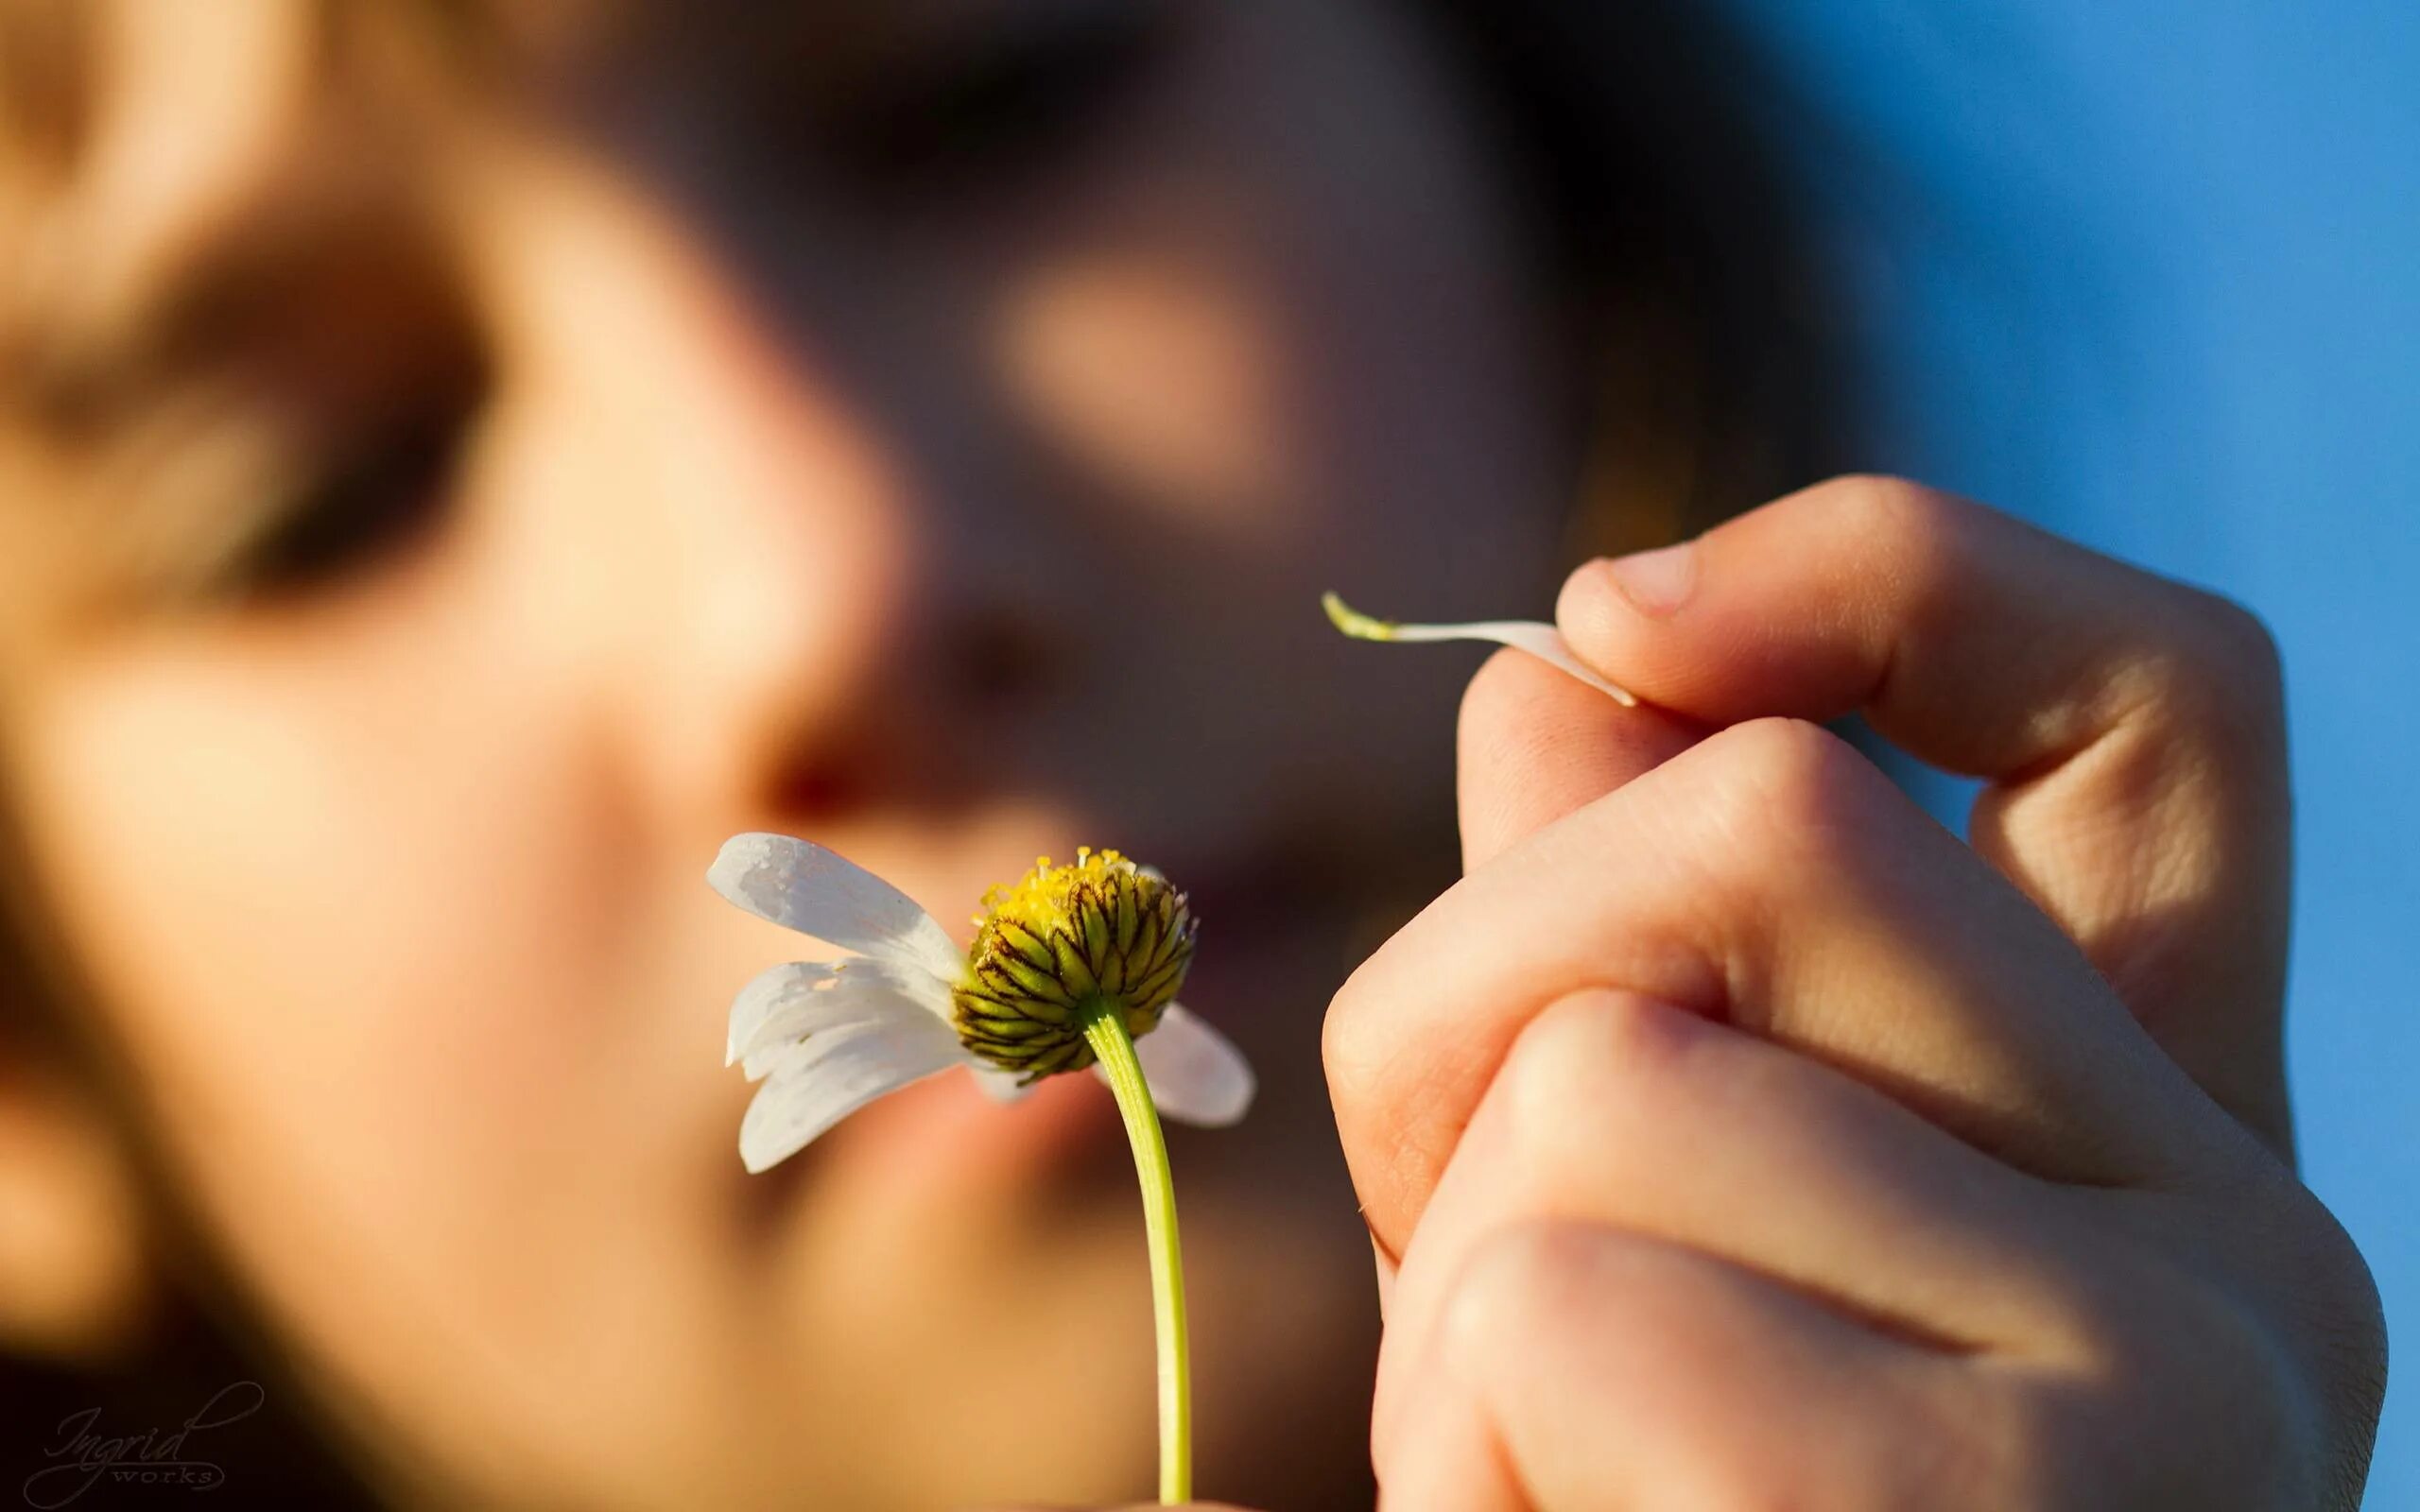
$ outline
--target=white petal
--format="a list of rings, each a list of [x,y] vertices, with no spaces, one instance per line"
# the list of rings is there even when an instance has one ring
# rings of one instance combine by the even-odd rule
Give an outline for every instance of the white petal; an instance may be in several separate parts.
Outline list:
[[[1002,1070],[977,1060],[970,1060],[969,1069],[979,1089],[992,1101],[1002,1104],[1015,1103],[1029,1094],[1033,1088],[1022,1084],[1022,1074]]]
[[[769,969],[748,984],[735,1000],[730,1017],[726,1064],[744,1060],[749,1080],[761,1078],[795,1042],[807,1035],[906,1013],[925,1013],[948,1021],[954,1008],[949,986],[919,967],[852,955],[836,962],[788,963]]]
[[[759,1089],[743,1120],[739,1146],[746,1169],[758,1173],[788,1157],[844,1117],[880,1096],[967,1060],[955,1034],[938,1020],[922,1013],[893,1017],[879,1022],[850,1025],[815,1035],[794,1048]]]
[[[962,964],[962,954],[944,929],[911,900],[886,882],[826,849],[795,838],[769,833],[743,833],[725,842],[707,878],[720,895],[750,912],[840,948],[886,959],[910,961],[945,979],[953,979]]]
[[[1332,593],[1323,597],[1323,605],[1332,622],[1344,633],[1358,639],[1386,642],[1444,642],[1469,640],[1498,644],[1523,650],[1629,707],[1637,704],[1635,696],[1602,677],[1577,657],[1553,625],[1536,622],[1499,621],[1444,625],[1406,624],[1377,619],[1351,609]]]
[[[1164,1115],[1178,1122],[1207,1127],[1224,1127],[1239,1122],[1249,1110],[1256,1089],[1255,1077],[1242,1055],[1225,1037],[1181,1005],[1170,1005],[1154,1029],[1135,1043],[1156,1107]]]

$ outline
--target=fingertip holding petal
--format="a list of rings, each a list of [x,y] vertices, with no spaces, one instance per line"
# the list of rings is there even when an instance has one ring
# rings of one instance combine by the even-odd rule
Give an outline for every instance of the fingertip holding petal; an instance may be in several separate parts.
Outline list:
[[[1246,1116],[1256,1093],[1256,1079],[1242,1053],[1223,1035],[1180,1005],[1171,1005],[1163,1014],[1156,1027],[1134,1042],[1157,1109],[1170,1119],[1197,1126],[1216,1128],[1234,1125]]]
[[[1635,707],[1639,699],[1633,693],[1602,676],[1579,658],[1556,627],[1548,624],[1530,622],[1509,622],[1505,624],[1469,627],[1473,631],[1486,631],[1472,638],[1495,642],[1525,651],[1628,707]]]
[[[1627,707],[1638,702],[1634,695],[1602,676],[1578,657],[1554,626],[1541,622],[1503,621],[1439,625],[1409,624],[1378,619],[1349,608],[1333,593],[1323,595],[1322,604],[1332,623],[1343,633],[1357,639],[1395,643],[1477,641],[1507,645],[1530,654]]]
[[[966,1056],[946,1025],[925,1014],[899,1015],[878,1022],[849,1025],[809,1037],[778,1061],[748,1108],[740,1131],[739,1150],[747,1171],[757,1174],[789,1157],[841,1120],[875,1099],[966,1061]]]
[[[726,840],[708,873],[709,884],[729,902],[759,917],[843,949],[882,959],[911,962],[947,979],[957,972],[962,955],[946,931],[911,899],[873,873],[828,850],[791,836],[750,832]]]

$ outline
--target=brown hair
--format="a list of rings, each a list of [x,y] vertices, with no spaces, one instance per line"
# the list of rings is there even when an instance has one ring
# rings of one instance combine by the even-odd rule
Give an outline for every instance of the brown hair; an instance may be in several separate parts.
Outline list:
[[[1689,0],[1636,0],[1607,7],[1564,0],[1417,0],[1495,123],[1508,165],[1526,178],[1538,232],[1572,313],[1574,385],[1586,471],[1575,483],[1570,559],[1666,544],[1841,467],[1851,431],[1831,399],[1845,339],[1826,321],[1802,202],[1754,120],[1755,104],[1773,95],[1744,45]]]

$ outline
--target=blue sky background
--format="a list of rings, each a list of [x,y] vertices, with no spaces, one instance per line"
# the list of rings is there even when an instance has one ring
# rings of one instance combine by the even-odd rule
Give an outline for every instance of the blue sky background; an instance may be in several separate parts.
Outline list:
[[[1825,208],[1827,246],[1855,325],[1877,340],[1869,386],[1883,421],[1874,463],[1999,504],[2110,552],[2230,593],[2259,610],[2284,644],[2292,711],[2300,867],[2290,1043],[2307,1177],[2354,1232],[2378,1278],[2403,1366],[2392,1383],[2367,1507],[2383,1512],[2420,1505],[2420,1005],[2411,985],[2420,945],[2420,785],[2411,775],[2420,738],[2420,7],[2408,0],[1725,0],[1776,93],[1769,104]]]

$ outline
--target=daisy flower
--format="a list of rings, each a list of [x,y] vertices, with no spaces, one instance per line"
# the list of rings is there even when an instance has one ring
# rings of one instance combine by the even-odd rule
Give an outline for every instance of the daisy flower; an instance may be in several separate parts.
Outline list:
[[[769,1168],[870,1101],[937,1074],[963,1066],[995,1097],[1013,1098],[1046,1076],[1094,1068],[1111,1087],[1132,1144],[1144,1200],[1158,1347],[1162,1502],[1172,1504],[1191,1500],[1191,1442],[1189,1349],[1172,1181],[1158,1112],[1208,1127],[1235,1124],[1248,1110],[1255,1086],[1248,1064],[1230,1042],[1174,1001],[1192,959],[1198,928],[1185,897],[1163,876],[1111,850],[1078,850],[1076,862],[1059,867],[1044,856],[1022,881],[987,892],[972,947],[962,954],[932,917],[894,887],[829,850],[792,837],[751,833],[727,841],[709,872],[711,885],[739,907],[850,953],[837,961],[776,965],[744,988],[731,1008],[726,1058],[761,1085],[741,1123],[740,1156],[751,1173]]]
[[[1054,867],[1046,856],[1021,881],[987,893],[973,949],[961,952],[936,919],[892,885],[830,850],[788,836],[747,833],[724,844],[708,879],[726,900],[758,916],[853,954],[837,960],[775,965],[740,991],[731,1009],[726,1058],[761,1085],[741,1125],[740,1155],[751,1173],[769,1169],[869,1102],[934,1074],[963,1067],[995,1098],[1011,1100],[1046,1075],[1090,1067],[1107,1076],[1081,1023],[1087,1003],[1111,1005],[1121,1014],[1160,1112],[1184,1123],[1215,1127],[1236,1124],[1249,1108],[1255,1084],[1246,1060],[1224,1037],[1174,1001],[1193,954],[1197,924],[1184,896],[1157,872],[1110,850],[1079,850],[1076,863]]]

